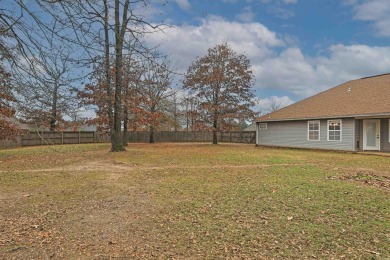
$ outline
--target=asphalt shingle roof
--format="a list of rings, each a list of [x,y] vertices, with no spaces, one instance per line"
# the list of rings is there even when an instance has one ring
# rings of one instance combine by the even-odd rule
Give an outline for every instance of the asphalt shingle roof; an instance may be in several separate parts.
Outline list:
[[[326,118],[370,116],[390,116],[390,73],[381,75],[370,77],[349,81],[340,85],[291,105],[266,115],[257,118],[256,121],[272,121],[295,120],[303,119]]]

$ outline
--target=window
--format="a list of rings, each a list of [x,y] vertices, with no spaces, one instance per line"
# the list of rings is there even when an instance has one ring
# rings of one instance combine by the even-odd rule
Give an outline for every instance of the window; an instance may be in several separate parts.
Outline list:
[[[259,123],[259,130],[267,130],[267,123]]]
[[[341,141],[342,134],[341,121],[342,120],[328,120],[328,141]]]
[[[311,141],[316,141],[320,140],[320,121],[308,121],[308,140]]]

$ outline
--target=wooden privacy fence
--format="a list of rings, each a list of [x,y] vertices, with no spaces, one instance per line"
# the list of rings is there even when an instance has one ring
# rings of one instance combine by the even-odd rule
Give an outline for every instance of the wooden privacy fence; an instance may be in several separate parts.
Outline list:
[[[35,146],[39,145],[62,144],[74,144],[89,143],[93,143],[97,141],[95,132],[89,132],[81,131],[77,132],[67,131],[62,132],[30,132],[22,136],[21,137],[21,146]]]
[[[110,138],[108,134],[99,134],[95,132],[78,131],[74,132],[70,131],[58,132],[51,132],[46,131],[42,132],[30,132],[19,137],[21,142],[16,146],[34,146],[41,145],[64,144],[99,143],[103,143],[110,142]],[[154,133],[154,142],[212,142],[212,133],[208,132],[164,131],[159,131]],[[224,132],[218,134],[218,141],[221,142],[244,143],[251,143],[255,144],[256,136],[256,132],[238,132]],[[149,132],[142,131],[144,132],[128,132],[128,139],[129,143],[145,143],[149,142]]]
[[[222,132],[219,137],[219,141],[223,142],[242,143],[251,143],[255,144],[256,142],[256,133],[255,131],[251,132],[243,132],[237,131],[235,132]]]
[[[154,133],[154,141],[157,142],[211,142],[212,138],[212,133],[208,132],[193,132],[179,131],[173,132],[175,131],[159,131]],[[145,143],[149,142],[149,132],[141,131],[143,132],[128,132],[128,139],[129,143],[139,143],[137,142]]]
[[[176,131],[178,132],[170,131],[159,131],[154,133],[154,141],[157,142],[212,142],[212,132],[198,132]],[[218,141],[221,142],[246,143],[256,143],[256,132],[245,132],[235,131],[233,132],[223,132],[218,134]],[[143,131],[137,132],[128,132],[128,143],[145,143],[149,142],[149,132]],[[106,135],[107,136],[99,136],[98,134],[98,139],[105,142],[109,142],[110,138]]]

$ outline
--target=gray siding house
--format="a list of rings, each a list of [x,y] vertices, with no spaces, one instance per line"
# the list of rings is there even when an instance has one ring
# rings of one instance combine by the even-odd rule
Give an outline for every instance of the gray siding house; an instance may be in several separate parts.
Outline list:
[[[256,144],[260,145],[303,148],[357,151],[379,151],[390,152],[390,74],[384,74],[350,81],[313,96],[291,105],[256,119]]]

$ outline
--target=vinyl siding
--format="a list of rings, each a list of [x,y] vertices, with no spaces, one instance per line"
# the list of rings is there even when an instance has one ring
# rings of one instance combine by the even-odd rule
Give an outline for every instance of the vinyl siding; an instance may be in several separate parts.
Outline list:
[[[258,135],[257,138],[259,146],[260,145],[279,146],[288,147],[308,148],[321,149],[348,150],[354,150],[355,146],[355,138],[354,133],[355,128],[354,119],[350,118],[346,119],[342,119],[342,141],[327,141],[327,124],[328,120],[320,120],[320,141],[308,141],[307,120],[295,121],[267,122],[267,130],[257,130]]]
[[[386,118],[388,119],[381,119],[381,151],[390,151],[390,147],[389,132],[389,121],[390,119]]]

